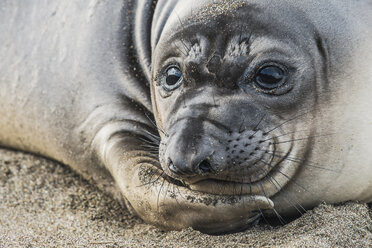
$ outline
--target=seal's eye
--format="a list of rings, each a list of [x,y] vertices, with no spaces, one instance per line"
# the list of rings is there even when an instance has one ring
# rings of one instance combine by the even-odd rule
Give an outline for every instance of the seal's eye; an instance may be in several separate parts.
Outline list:
[[[255,83],[260,87],[264,89],[268,89],[269,90],[274,89],[281,85],[286,77],[286,75],[284,71],[278,67],[276,66],[268,66],[259,70],[254,79]]]
[[[166,70],[166,74],[164,79],[163,86],[167,91],[173,90],[177,88],[181,85],[182,81],[182,74],[180,70],[177,67],[173,66],[171,67],[170,67]]]

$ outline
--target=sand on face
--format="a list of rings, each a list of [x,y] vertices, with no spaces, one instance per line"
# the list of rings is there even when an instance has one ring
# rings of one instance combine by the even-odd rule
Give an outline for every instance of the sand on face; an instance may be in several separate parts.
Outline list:
[[[190,229],[181,231],[163,232],[133,216],[123,207],[119,203],[103,193],[65,166],[45,159],[28,154],[0,149],[0,247],[151,247],[155,246],[166,247],[369,247],[372,243],[372,228],[371,211],[366,204],[348,203],[336,206],[322,205],[307,213],[300,218],[282,227],[272,227],[264,223],[242,233],[219,236],[209,236]]]

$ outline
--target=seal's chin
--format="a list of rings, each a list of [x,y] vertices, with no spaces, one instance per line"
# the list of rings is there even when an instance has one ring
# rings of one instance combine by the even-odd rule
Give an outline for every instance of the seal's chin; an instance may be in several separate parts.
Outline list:
[[[254,225],[262,217],[263,211],[274,209],[274,204],[272,200],[262,195],[254,195],[251,190],[251,186],[247,184],[241,184],[237,185],[236,183],[212,179],[203,180],[193,184],[187,185],[175,179],[171,179],[168,177],[167,181],[180,187],[175,191],[181,195],[177,204],[181,204],[185,200],[200,203],[200,198],[202,203],[207,205],[207,209],[201,209],[198,213],[198,218],[200,221],[196,224],[192,225],[193,228],[204,233],[215,235],[234,233],[246,230]],[[225,221],[219,221],[217,217],[222,215],[221,214],[234,217]],[[209,218],[214,215],[216,219],[212,221],[207,220],[203,220],[204,217]]]
[[[134,184],[142,188],[147,197],[146,209],[151,208],[156,209],[157,214],[153,220],[147,211],[137,213],[143,218],[151,220],[160,227],[166,230],[172,229],[179,230],[187,227],[191,227],[204,233],[213,234],[217,234],[230,233],[244,230],[248,228],[262,215],[262,211],[270,210],[274,207],[274,203],[266,196],[240,193],[228,194],[216,194],[215,191],[211,192],[199,191],[193,189],[194,185],[186,185],[181,182],[166,175],[162,169],[151,164],[142,164],[138,169],[137,177],[134,178]],[[177,222],[171,222],[170,215],[177,215]],[[163,218],[167,220],[167,226],[163,226],[163,222],[156,221]],[[217,187],[222,182],[215,182]]]

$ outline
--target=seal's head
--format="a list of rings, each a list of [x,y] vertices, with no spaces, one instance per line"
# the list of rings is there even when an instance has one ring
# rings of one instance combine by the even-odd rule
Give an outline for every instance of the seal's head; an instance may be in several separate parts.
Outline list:
[[[284,3],[277,6],[268,8],[252,1],[199,1],[192,6],[186,1],[180,1],[166,21],[160,21],[162,28],[152,36],[152,98],[155,118],[161,134],[159,157],[163,172],[179,187],[183,187],[205,194],[229,196],[261,196],[268,200],[282,192],[305,162],[314,145],[312,139],[320,133],[315,115],[319,103],[328,97],[318,94],[322,90],[327,90],[327,48],[315,25],[299,10]],[[288,208],[288,198],[286,203],[277,207],[282,210]],[[258,205],[256,210],[261,211]]]
[[[153,53],[152,71],[154,112],[158,126],[162,133],[159,155],[162,168],[168,176],[178,181],[180,186],[204,193],[223,195],[260,195],[268,198],[279,192],[295,174],[298,166],[286,158],[293,157],[304,157],[309,146],[294,141],[298,135],[308,137],[313,130],[307,130],[298,115],[305,109],[306,115],[312,114],[307,111],[315,104],[314,89],[317,77],[313,64],[312,54],[321,52],[314,46],[297,41],[299,36],[308,38],[309,44],[319,42],[311,25],[307,26],[304,20],[294,23],[288,29],[286,17],[279,17],[272,15],[259,15],[263,10],[253,5],[248,5],[244,1],[222,2],[218,4],[208,3],[198,12],[191,15],[179,15],[176,8],[172,19],[168,20]],[[306,26],[297,29],[293,25]]]

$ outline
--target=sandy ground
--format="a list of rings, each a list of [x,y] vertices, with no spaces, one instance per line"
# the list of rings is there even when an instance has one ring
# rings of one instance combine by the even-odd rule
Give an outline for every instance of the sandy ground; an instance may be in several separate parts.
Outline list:
[[[177,232],[164,232],[144,223],[139,219],[131,215],[113,199],[98,190],[69,169],[56,163],[34,156],[22,153],[0,149],[0,247],[155,247],[306,247],[372,247],[372,228],[371,211],[365,204],[349,203],[336,206],[322,205],[313,210],[308,212],[300,218],[282,227],[272,227],[264,223],[247,231],[241,233],[219,236],[209,236],[190,229]]]

